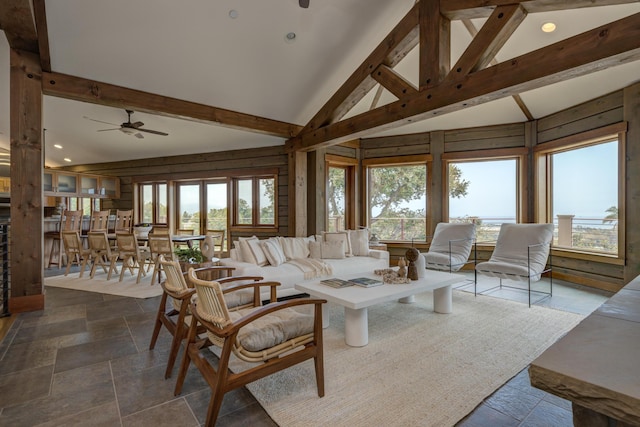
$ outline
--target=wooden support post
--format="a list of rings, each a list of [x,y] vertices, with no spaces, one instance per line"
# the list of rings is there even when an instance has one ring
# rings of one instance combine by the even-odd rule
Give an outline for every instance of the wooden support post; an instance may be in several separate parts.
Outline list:
[[[39,55],[12,49],[10,53],[10,92],[11,204],[10,210],[11,220],[10,262],[11,280],[11,296],[9,302],[10,312],[15,312],[40,310],[44,308],[43,281],[43,229],[42,184],[43,155],[42,138],[42,97],[41,80],[42,74]]]
[[[294,236],[306,236],[308,227],[307,222],[307,152],[293,151],[288,154],[289,170],[289,234],[293,233]]]
[[[448,204],[448,193],[443,192],[444,184],[448,178],[447,170],[443,166],[442,156],[445,144],[444,137],[444,131],[432,131],[429,137],[429,152],[433,157],[431,172],[430,176],[428,180],[431,206],[428,206],[428,213],[427,217],[430,221],[427,225],[427,235],[433,235],[437,223],[449,221],[444,215],[445,208]]]
[[[624,271],[624,284],[628,283],[634,278],[640,274],[640,230],[636,225],[640,218],[640,175],[640,83],[636,83],[624,89],[624,104],[623,108],[624,120],[628,123],[625,152],[626,163],[625,168],[626,172],[625,187],[625,206],[620,208],[624,210],[624,222],[628,225],[625,229],[625,243],[626,261]]]

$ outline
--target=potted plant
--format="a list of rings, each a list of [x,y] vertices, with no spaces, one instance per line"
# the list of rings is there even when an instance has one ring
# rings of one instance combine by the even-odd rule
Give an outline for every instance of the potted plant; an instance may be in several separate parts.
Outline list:
[[[202,253],[198,247],[194,247],[192,248],[180,248],[175,250],[174,252],[183,271],[187,271],[189,267],[197,268],[202,267],[204,262],[204,257]]]

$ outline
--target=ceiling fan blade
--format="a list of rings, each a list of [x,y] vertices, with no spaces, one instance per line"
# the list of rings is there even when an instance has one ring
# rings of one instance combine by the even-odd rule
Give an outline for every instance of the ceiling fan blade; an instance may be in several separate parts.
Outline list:
[[[110,129],[103,129],[97,130],[97,132],[110,131],[115,130],[119,130],[122,128],[114,128]]]
[[[140,121],[136,121],[138,122],[131,123],[127,123],[127,127],[135,128],[136,129],[144,125],[144,123]]]
[[[310,0],[299,0],[299,3],[300,7],[304,8],[308,8],[309,6]]]
[[[85,116],[82,117],[85,119],[90,120],[92,121],[115,126],[119,126],[120,125],[116,124],[99,120],[93,119],[89,117]]]
[[[168,133],[163,132],[154,130],[138,128],[137,130],[143,132],[145,132],[158,135],[167,136],[168,136]]]

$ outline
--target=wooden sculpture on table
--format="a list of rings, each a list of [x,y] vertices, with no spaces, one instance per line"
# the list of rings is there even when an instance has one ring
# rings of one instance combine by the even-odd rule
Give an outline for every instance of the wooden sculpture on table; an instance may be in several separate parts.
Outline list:
[[[407,250],[405,256],[408,261],[407,277],[412,280],[418,280],[418,272],[416,262],[421,253],[415,248],[413,247]]]

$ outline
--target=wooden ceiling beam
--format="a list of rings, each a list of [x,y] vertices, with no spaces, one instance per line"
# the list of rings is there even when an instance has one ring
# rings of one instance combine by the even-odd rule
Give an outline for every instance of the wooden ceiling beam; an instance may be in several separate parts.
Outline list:
[[[3,0],[0,4],[0,28],[4,31],[11,49],[25,51],[33,53],[38,53],[38,40],[33,11],[30,0]]]
[[[392,67],[404,57],[418,42],[418,8],[416,4],[373,51],[367,58],[352,74],[307,124],[302,131],[307,132],[341,119],[354,106],[376,85],[376,81],[369,76],[379,65],[383,63]]]
[[[391,68],[381,63],[371,75],[373,78],[398,98],[403,98],[406,94],[417,92],[417,88],[410,82]]]
[[[456,81],[447,80],[436,86],[404,97],[397,101],[311,132],[303,133],[288,142],[288,149],[306,151],[328,146],[438,115],[459,110],[509,96],[640,59],[640,13],[638,13],[567,39],[476,72]]]
[[[33,0],[35,20],[37,33],[40,61],[42,70],[48,72],[52,71],[48,36],[48,29],[46,15],[45,0]]]
[[[495,57],[499,51],[525,18],[527,14],[525,10],[518,4],[512,5],[498,6],[491,15],[481,29],[475,36],[467,48],[457,62],[452,68],[453,72],[449,74],[448,78],[457,79],[487,67]]]
[[[451,39],[450,20],[444,17],[440,11],[440,0],[422,0],[418,3],[419,9],[419,86],[421,89],[434,86],[440,83],[449,74],[451,63],[450,55],[451,49],[450,45]]]
[[[169,117],[189,120],[207,124],[212,124],[284,138],[289,138],[298,134],[302,128],[301,126],[192,102],[168,97],[77,77],[56,73],[43,72],[43,94],[79,101],[144,112]]]
[[[513,4],[520,4],[529,13],[547,12],[583,8],[635,3],[638,0],[526,0],[522,1],[514,0],[440,0],[441,4],[441,13],[452,20],[483,18],[489,17],[495,7]]]

